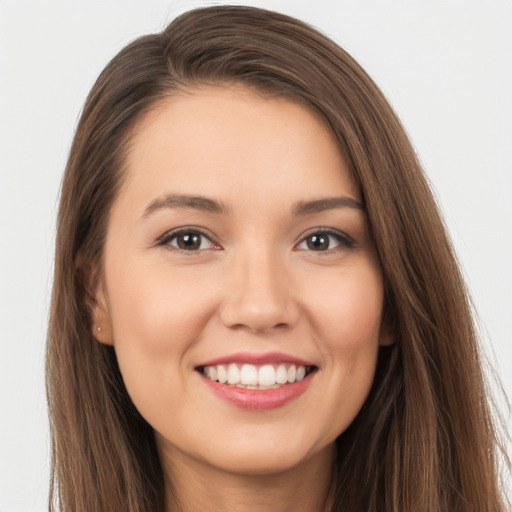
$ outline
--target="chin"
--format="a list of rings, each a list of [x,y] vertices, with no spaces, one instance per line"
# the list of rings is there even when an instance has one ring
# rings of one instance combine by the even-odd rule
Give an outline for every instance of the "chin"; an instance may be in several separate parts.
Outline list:
[[[254,449],[251,453],[225,454],[223,456],[209,462],[219,469],[229,473],[233,473],[240,476],[261,476],[272,475],[286,472],[294,469],[304,462],[304,459],[296,456],[296,454],[288,454],[280,452],[276,452],[270,455]]]
[[[215,443],[215,448],[208,451],[206,462],[210,465],[228,472],[244,475],[268,475],[286,472],[294,469],[323,452],[329,444],[320,446],[312,440],[296,439],[280,435],[273,438],[264,434],[256,436],[245,437],[241,435],[239,439],[233,438],[224,443]]]

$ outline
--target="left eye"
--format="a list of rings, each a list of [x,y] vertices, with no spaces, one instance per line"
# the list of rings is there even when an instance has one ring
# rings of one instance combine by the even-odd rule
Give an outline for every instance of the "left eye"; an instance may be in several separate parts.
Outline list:
[[[302,250],[307,250],[320,252],[334,249],[341,245],[352,246],[352,243],[341,235],[336,233],[326,232],[317,232],[309,235],[305,238],[303,240],[297,247]]]
[[[178,249],[186,251],[198,251],[215,247],[214,243],[205,235],[196,231],[182,231],[171,235],[162,241],[162,245],[169,245]]]

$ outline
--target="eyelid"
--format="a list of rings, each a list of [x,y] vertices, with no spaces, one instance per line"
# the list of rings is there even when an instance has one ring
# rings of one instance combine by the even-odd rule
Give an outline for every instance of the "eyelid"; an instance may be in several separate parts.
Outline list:
[[[188,250],[188,251],[169,245],[169,241],[181,234],[192,233],[196,233],[208,239],[214,247],[214,249],[220,249],[222,248],[213,235],[208,230],[195,226],[181,226],[167,231],[157,238],[154,245],[157,246],[167,246],[178,252],[189,253],[197,253],[208,249],[192,250]]]
[[[167,231],[156,239],[154,246],[167,246],[178,252],[195,253],[201,252],[207,249],[193,250],[186,251],[176,247],[168,245],[170,240],[184,233],[197,233],[206,238],[211,242],[215,249],[222,249],[221,245],[216,241],[216,237],[211,234],[208,230],[195,226],[181,226]],[[307,250],[305,249],[298,249],[298,246],[304,242],[307,237],[319,233],[332,236],[339,240],[339,245],[334,248],[315,252],[322,253],[326,253],[335,252],[339,246],[346,249],[352,249],[357,247],[355,240],[346,233],[335,228],[318,226],[308,230],[300,235],[299,241],[295,244],[294,248],[298,250]]]
[[[314,228],[308,229],[305,233],[301,234],[299,241],[295,245],[295,249],[306,240],[306,238],[312,235],[320,233],[322,234],[334,236],[341,243],[333,249],[328,249],[324,251],[309,251],[312,252],[316,252],[325,254],[339,250],[339,247],[346,249],[353,249],[357,247],[356,241],[350,236],[346,233],[340,230],[334,228],[318,226]],[[307,250],[305,249],[296,249],[299,250]]]

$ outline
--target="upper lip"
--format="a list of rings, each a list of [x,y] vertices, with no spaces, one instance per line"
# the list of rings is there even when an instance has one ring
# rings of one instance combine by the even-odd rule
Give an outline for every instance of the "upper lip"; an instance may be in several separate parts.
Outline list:
[[[223,364],[229,364],[231,363],[260,365],[267,364],[273,364],[286,363],[304,366],[315,366],[314,363],[310,362],[304,360],[288,354],[277,352],[257,353],[239,352],[206,361],[197,365],[197,367],[213,366]]]

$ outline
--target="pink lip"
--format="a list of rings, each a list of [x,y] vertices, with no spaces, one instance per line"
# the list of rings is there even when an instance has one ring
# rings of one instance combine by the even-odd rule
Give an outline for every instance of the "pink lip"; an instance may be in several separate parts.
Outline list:
[[[213,366],[221,364],[239,363],[241,364],[245,363],[257,365],[270,364],[286,363],[304,366],[314,366],[314,364],[280,352],[256,353],[240,352],[207,361],[196,366],[198,367]]]
[[[266,410],[280,407],[303,394],[306,390],[315,374],[311,373],[301,381],[290,384],[286,384],[278,388],[265,390],[258,390],[246,389],[219,383],[201,375],[202,380],[209,388],[212,392],[222,399],[239,408],[246,409],[251,409]],[[218,365],[223,363],[214,363]]]

